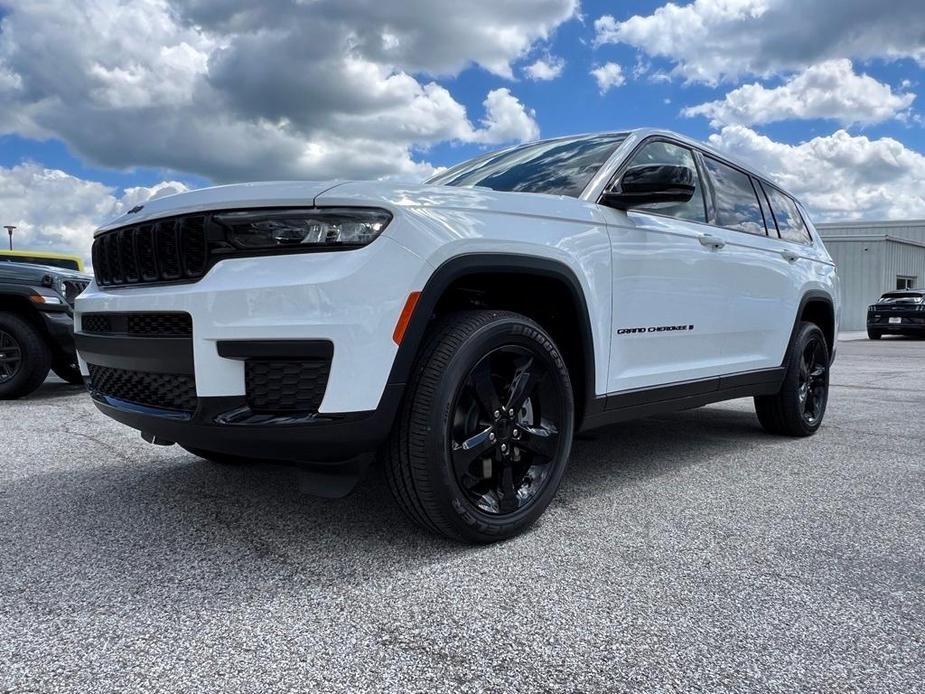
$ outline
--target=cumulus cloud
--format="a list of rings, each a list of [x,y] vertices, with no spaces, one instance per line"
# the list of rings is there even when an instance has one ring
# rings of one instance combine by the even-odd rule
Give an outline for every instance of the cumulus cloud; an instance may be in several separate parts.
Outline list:
[[[489,92],[484,102],[486,115],[482,122],[483,127],[473,133],[472,140],[487,143],[496,143],[513,140],[522,141],[536,140],[539,136],[539,128],[534,118],[534,113],[525,111],[521,103],[513,96],[507,88],[500,88]]]
[[[86,160],[116,169],[142,165],[195,173],[219,181],[252,179],[405,176],[426,175],[432,168],[415,155],[442,141],[490,143],[536,137],[537,127],[531,112],[510,93],[487,95],[484,114],[470,114],[445,88],[416,74],[453,74],[474,63],[501,76],[511,76],[511,66],[577,11],[577,0],[515,0],[511,2],[434,0],[427,3],[383,3],[370,0],[280,0],[266,4],[240,0],[98,0],[92,2],[6,0],[7,12],[0,21],[0,96],[7,107],[0,115],[0,131],[36,138],[59,137]]]
[[[26,162],[10,168],[0,167],[0,208],[3,212],[3,223],[15,225],[14,243],[16,248],[78,252],[88,259],[93,230],[104,220],[117,217],[138,204],[152,198],[184,191],[188,188],[181,182],[166,181],[151,187],[132,187],[119,194],[115,189],[97,182],[83,180],[56,169],[49,169],[32,162]]]
[[[885,219],[919,218],[925,216],[925,157],[892,138],[870,139],[864,136],[854,136],[843,130],[795,145],[776,142],[744,126],[732,125],[709,137],[710,144],[754,165],[804,201],[818,221],[852,218]]]
[[[837,120],[844,125],[860,124],[867,125],[902,116],[907,112],[916,96],[910,93],[894,93],[891,87],[867,75],[855,73],[850,59],[841,59],[824,62],[808,68],[778,87],[768,88],[758,84],[744,85],[726,94],[723,99],[683,109],[682,113],[687,116],[706,116],[715,128],[725,124],[753,125],[791,119],[805,119],[816,118]]]
[[[619,64],[612,62],[608,62],[600,66],[593,68],[590,73],[596,81],[601,94],[604,94],[612,88],[621,86],[625,83],[625,79],[622,68]]]
[[[538,59],[533,63],[525,67],[524,72],[527,77],[535,81],[542,81],[553,80],[560,76],[565,66],[565,62],[562,58],[554,56],[547,56]]]
[[[606,14],[595,22],[595,44],[625,43],[653,57],[662,57],[674,63],[674,73],[687,80],[713,83],[747,74],[767,76],[783,71],[797,70],[827,59],[844,57],[889,59],[909,57],[925,63],[925,35],[921,0],[892,0],[887,5],[863,0],[695,0],[691,4],[679,5],[669,2],[648,15],[636,15],[622,22]]]

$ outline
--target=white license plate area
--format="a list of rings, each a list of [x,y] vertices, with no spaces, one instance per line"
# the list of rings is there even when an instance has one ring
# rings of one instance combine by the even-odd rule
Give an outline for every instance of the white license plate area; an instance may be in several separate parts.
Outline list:
[[[901,324],[903,318],[899,317],[889,317],[889,323],[892,324]]]

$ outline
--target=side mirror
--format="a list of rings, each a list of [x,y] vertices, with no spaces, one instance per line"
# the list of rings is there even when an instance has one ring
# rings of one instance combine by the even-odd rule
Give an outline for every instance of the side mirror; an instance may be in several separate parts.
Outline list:
[[[624,210],[637,206],[655,203],[685,203],[691,199],[695,191],[696,174],[690,167],[674,165],[651,164],[631,167],[625,172],[617,185],[612,189],[603,193],[600,203],[614,208]]]

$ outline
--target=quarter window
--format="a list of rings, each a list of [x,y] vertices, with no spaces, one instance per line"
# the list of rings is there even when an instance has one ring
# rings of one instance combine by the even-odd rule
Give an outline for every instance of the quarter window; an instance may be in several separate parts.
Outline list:
[[[723,227],[763,236],[767,234],[760,204],[750,178],[748,175],[709,157],[704,157],[705,164],[713,183],[716,202],[716,224]]]
[[[764,190],[766,191],[781,239],[807,244],[811,243],[811,238],[800,213],[794,201],[788,196],[771,186],[765,185]]]
[[[648,165],[672,165],[689,167],[694,173],[695,179],[695,192],[689,201],[685,203],[656,203],[635,207],[634,210],[646,210],[669,216],[692,221],[702,222],[706,221],[705,205],[700,177],[691,150],[668,142],[656,141],[644,145],[642,149],[634,155],[629,164],[630,167]]]

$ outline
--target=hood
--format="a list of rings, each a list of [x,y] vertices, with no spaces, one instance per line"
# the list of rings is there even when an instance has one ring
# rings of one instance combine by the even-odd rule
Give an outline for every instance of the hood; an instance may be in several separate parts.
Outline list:
[[[0,280],[9,279],[32,282],[41,282],[42,277],[49,275],[66,280],[72,279],[86,281],[90,280],[94,277],[90,274],[64,268],[27,263],[10,262],[0,261]]]
[[[570,196],[535,193],[495,191],[488,188],[399,183],[386,181],[358,181],[341,183],[317,195],[316,204],[320,206],[377,206],[387,208],[433,208],[479,210],[513,214],[577,219],[584,221],[590,218],[592,207],[585,202]]]
[[[317,182],[311,181],[276,181],[235,184],[200,189],[149,200],[127,213],[97,229],[96,234],[115,228],[163,217],[209,210],[220,210],[250,208],[262,206],[313,206],[318,195],[334,186],[338,185],[338,181]]]

